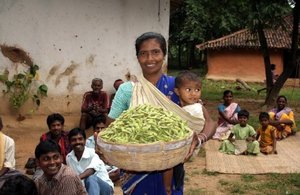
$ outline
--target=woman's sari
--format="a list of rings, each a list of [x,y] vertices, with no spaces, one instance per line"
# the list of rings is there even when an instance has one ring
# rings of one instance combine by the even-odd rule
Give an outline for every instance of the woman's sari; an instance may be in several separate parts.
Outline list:
[[[121,186],[124,194],[134,194],[138,195],[142,194],[157,195],[166,195],[166,192],[163,181],[163,171],[143,172],[138,172],[130,173],[125,171],[121,173]],[[178,96],[174,92],[174,85],[175,87],[174,77],[170,77],[165,75],[163,75],[160,79],[156,85],[156,88],[175,103],[178,104],[179,100]],[[184,171],[183,164],[179,164],[174,169],[172,191],[172,195],[183,195],[183,183]],[[140,96],[133,94],[132,98],[139,102],[138,98],[144,98]]]
[[[234,125],[229,123],[220,116],[218,122],[218,127],[216,128],[216,132],[213,137],[213,139],[217,139],[222,140],[227,139],[230,133],[230,131],[229,131],[233,126]],[[224,109],[224,113],[228,118],[232,120],[232,119],[238,121],[237,114],[237,113],[240,109],[237,103],[232,103]],[[220,105],[223,106],[225,105]]]
[[[286,107],[281,110],[279,112],[277,108],[273,108],[269,113],[270,117],[270,119],[276,121],[285,120],[287,119],[292,121],[293,123],[292,125],[280,124],[281,128],[276,127],[276,138],[281,139],[286,137],[291,134],[294,128],[296,128],[296,124],[294,118],[294,114],[291,108],[287,107]]]

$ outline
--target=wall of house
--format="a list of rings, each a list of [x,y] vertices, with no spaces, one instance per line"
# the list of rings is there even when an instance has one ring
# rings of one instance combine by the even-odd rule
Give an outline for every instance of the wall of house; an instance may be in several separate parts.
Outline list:
[[[38,84],[44,83],[49,87],[48,98],[43,99],[41,107],[36,113],[47,114],[52,112],[79,113],[81,100],[83,92],[90,90],[91,78],[100,77],[104,82],[104,91],[113,92],[113,81],[119,78],[125,79],[127,73],[140,74],[140,68],[136,59],[134,45],[135,39],[144,32],[151,31],[159,32],[168,38],[169,22],[169,0],[150,1],[146,0],[30,0],[10,0],[8,1],[0,1],[0,46],[11,46],[17,48],[11,58],[18,58],[18,51],[23,51],[28,54],[32,61],[40,67]],[[0,75],[6,68],[10,73],[11,78],[16,72],[21,72],[28,67],[19,61],[5,57],[1,52],[0,57]],[[1,101],[0,114],[14,111],[9,108],[6,97],[1,95]],[[26,113],[31,110],[32,106],[29,101],[26,106],[22,108],[21,112]],[[6,87],[0,85],[1,90]]]
[[[239,49],[233,49],[235,50],[217,51],[208,51],[207,54],[208,72],[206,76],[208,79],[221,80],[235,80],[239,78],[245,81],[252,82],[264,82],[265,78],[265,71],[263,59],[260,51],[245,50]],[[276,71],[275,69],[276,74],[280,74],[283,70],[283,56],[282,52],[278,51],[271,51],[270,53],[271,63],[276,64]]]

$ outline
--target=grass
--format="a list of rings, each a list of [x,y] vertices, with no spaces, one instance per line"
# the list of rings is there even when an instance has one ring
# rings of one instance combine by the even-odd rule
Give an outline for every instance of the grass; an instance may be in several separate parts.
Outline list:
[[[277,194],[300,194],[300,174],[267,174],[263,176],[245,175],[241,175],[241,181],[233,181],[221,179],[219,183],[222,187],[222,191],[227,192],[231,192],[228,194],[264,194],[268,195]]]

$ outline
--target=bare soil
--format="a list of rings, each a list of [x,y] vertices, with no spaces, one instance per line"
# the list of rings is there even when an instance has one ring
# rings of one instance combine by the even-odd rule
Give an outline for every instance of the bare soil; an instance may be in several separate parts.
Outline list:
[[[4,126],[3,132],[5,133],[14,139],[16,144],[16,155],[17,169],[24,171],[25,164],[28,158],[34,156],[34,149],[39,140],[40,135],[48,130],[46,120],[47,116],[43,115],[35,116],[37,115],[26,116],[26,119],[22,121],[17,121],[15,116],[10,116],[2,115]],[[222,188],[219,181],[224,179],[232,181],[236,181],[240,180],[240,175],[226,174],[210,174],[205,172],[205,154],[202,154],[193,159],[192,162],[187,162],[185,165],[186,174],[185,181],[185,190],[186,194],[207,194],[227,194]],[[251,113],[255,114],[261,111],[261,103],[257,103],[256,101],[244,101],[240,103],[241,107],[248,109]],[[79,116],[74,116],[69,114],[64,116],[66,120],[65,125],[66,130],[70,129],[78,125]],[[210,113],[213,119],[217,119],[217,113],[216,109],[218,102],[206,102],[206,107]],[[115,195],[122,194],[119,185],[116,183]],[[87,134],[91,134],[90,130]]]

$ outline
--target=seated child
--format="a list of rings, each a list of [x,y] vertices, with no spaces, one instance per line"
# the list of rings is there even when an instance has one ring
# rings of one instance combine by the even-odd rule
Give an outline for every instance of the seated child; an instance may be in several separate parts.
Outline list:
[[[86,140],[86,147],[95,149],[96,155],[97,153],[99,157],[105,164],[105,166],[111,180],[114,182],[118,180],[120,175],[120,171],[116,166],[108,165],[108,163],[100,149],[96,144],[97,137],[98,133],[107,127],[106,124],[106,118],[104,115],[100,115],[100,116],[96,118],[94,123],[93,126],[94,134],[91,136]]]
[[[259,143],[256,139],[256,133],[253,127],[248,124],[247,123],[249,116],[249,112],[246,110],[242,110],[238,112],[238,116],[239,124],[234,125],[228,138],[228,140],[224,140],[221,145],[219,149],[220,152],[228,154],[237,154],[235,155],[244,154],[253,154],[255,155],[259,153]],[[243,147],[243,142],[246,147]],[[243,140],[241,141],[238,140]]]
[[[276,147],[276,137],[275,132],[276,134],[276,128],[270,125],[270,117],[268,113],[266,112],[261,112],[259,116],[259,120],[261,125],[257,130],[257,135],[256,137],[258,141],[259,139],[260,152],[264,154],[277,154]]]

